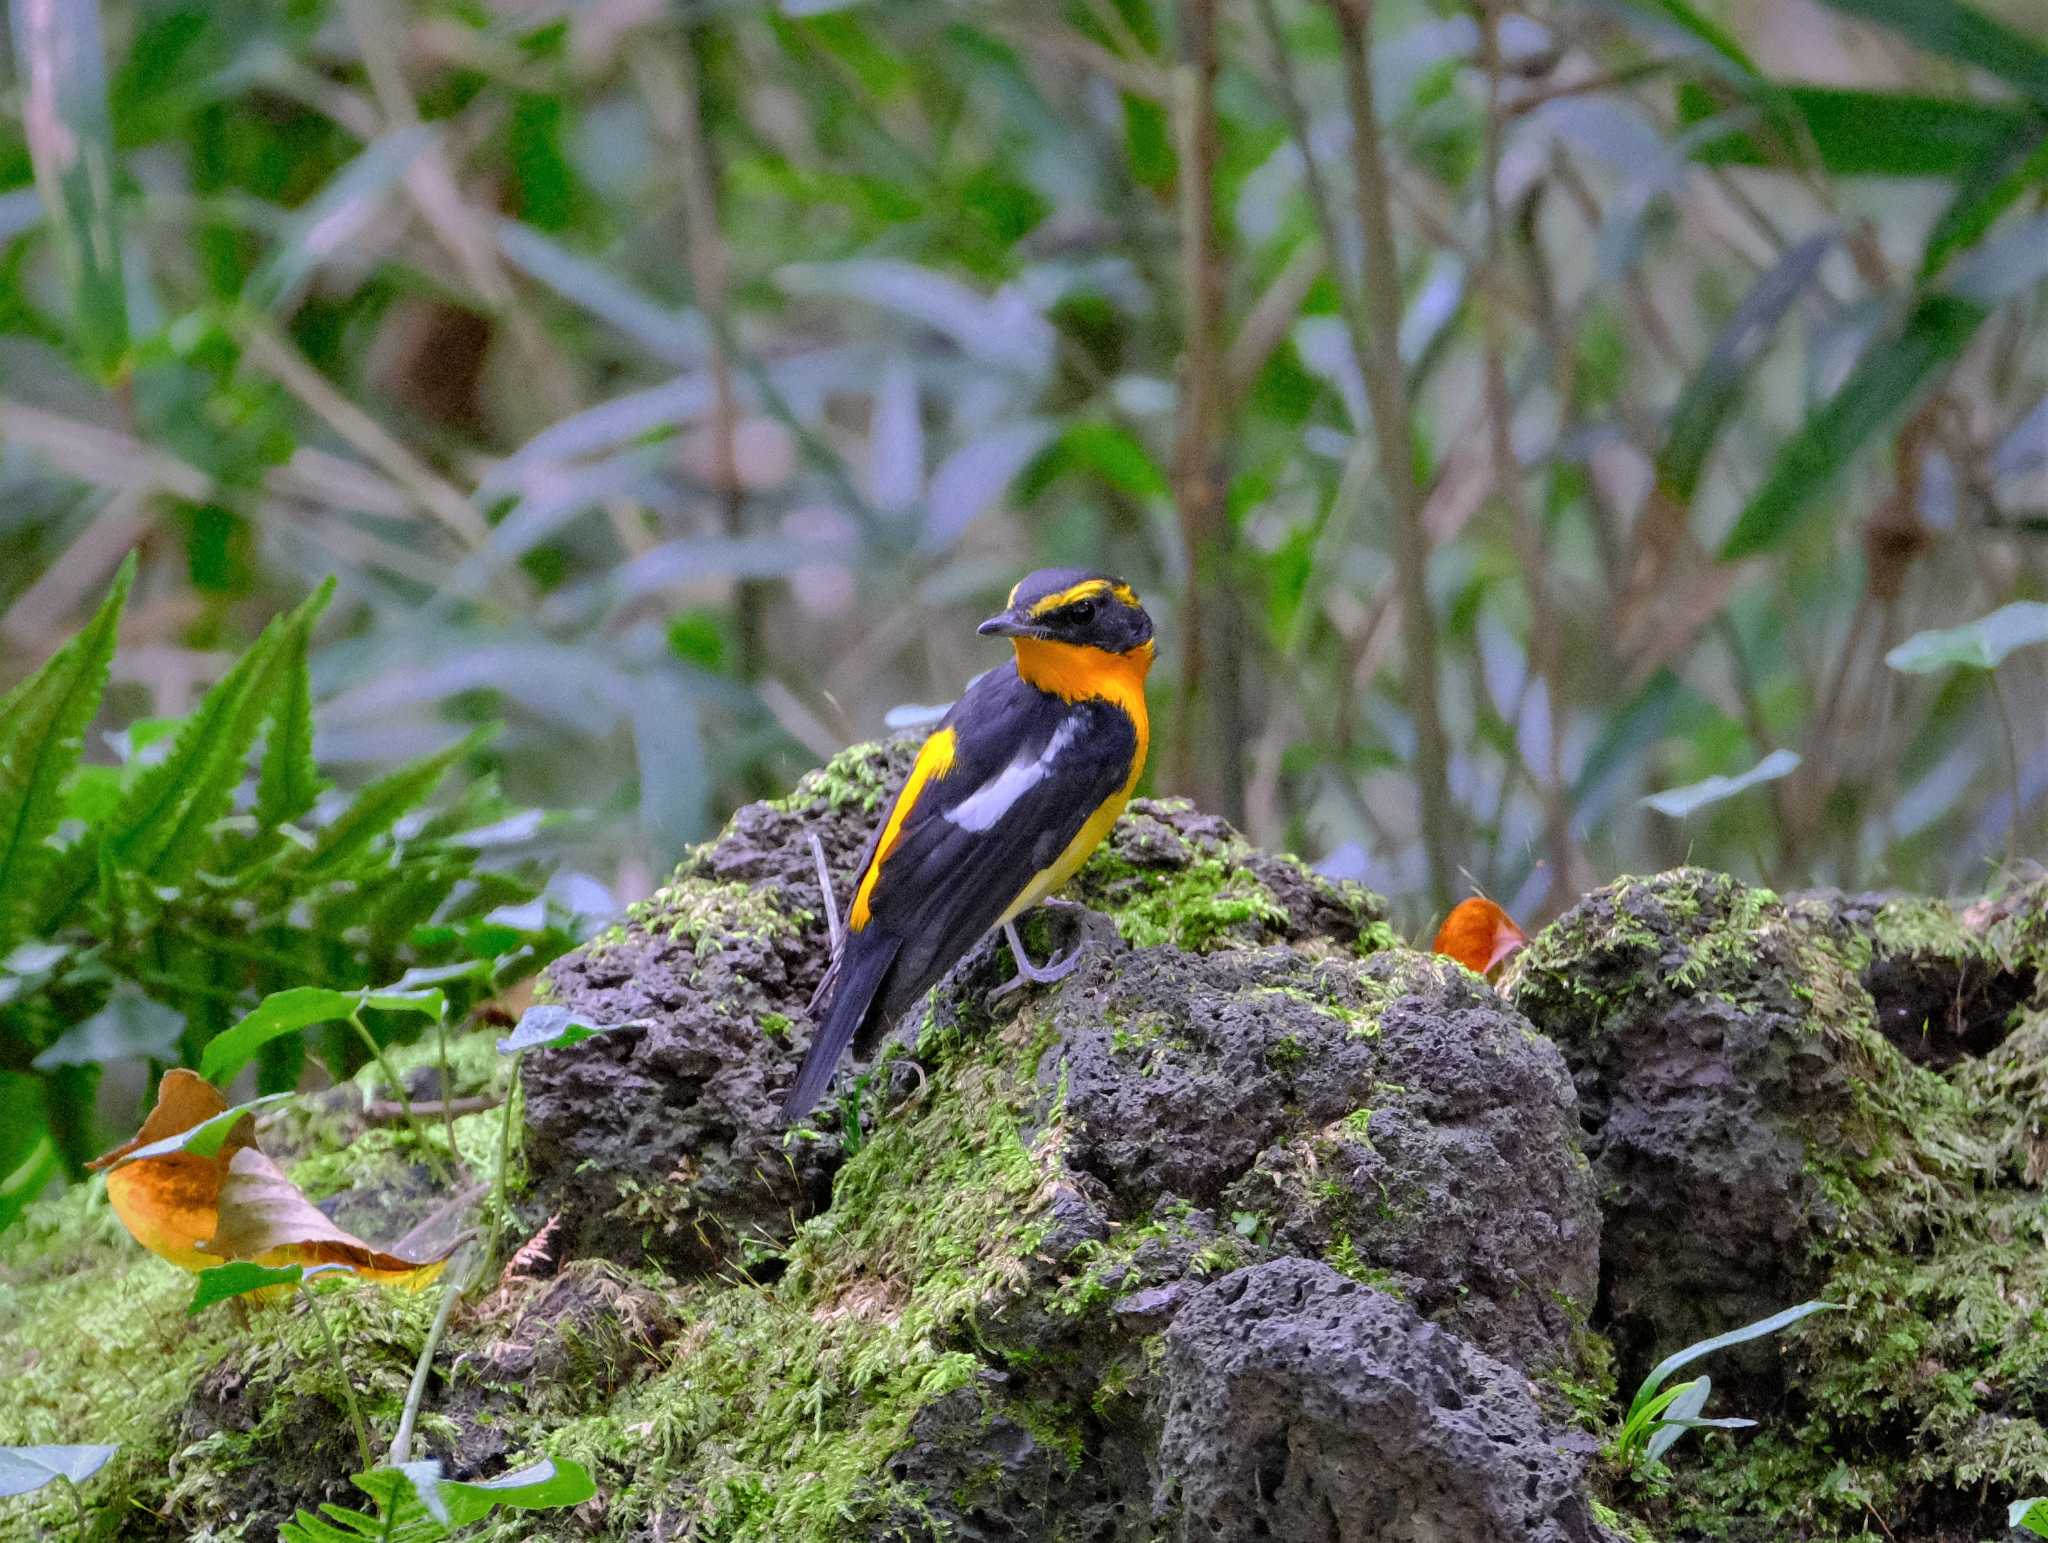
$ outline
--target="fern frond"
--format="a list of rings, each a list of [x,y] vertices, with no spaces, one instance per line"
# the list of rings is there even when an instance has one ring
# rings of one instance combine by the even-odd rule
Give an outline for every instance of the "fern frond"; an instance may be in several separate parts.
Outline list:
[[[119,621],[136,570],[133,554],[123,563],[107,597],[87,627],[31,677],[0,700],[0,955],[5,955],[39,917],[43,908],[40,891],[57,855],[48,844],[62,817],[61,786],[78,762],[85,732],[98,709],[117,640]]]

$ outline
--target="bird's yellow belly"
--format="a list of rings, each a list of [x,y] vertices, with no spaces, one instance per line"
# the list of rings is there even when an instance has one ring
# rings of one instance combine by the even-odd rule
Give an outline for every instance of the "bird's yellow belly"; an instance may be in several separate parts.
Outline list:
[[[1062,886],[1082,868],[1095,849],[1109,833],[1128,803],[1134,781],[1098,808],[1051,865],[1036,874],[998,920],[998,926],[1008,922]]]

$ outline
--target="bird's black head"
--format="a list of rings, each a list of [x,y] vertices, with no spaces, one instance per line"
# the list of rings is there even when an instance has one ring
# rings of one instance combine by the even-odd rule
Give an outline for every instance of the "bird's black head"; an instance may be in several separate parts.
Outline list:
[[[1111,575],[1080,568],[1039,569],[1018,583],[1010,594],[1008,609],[979,625],[980,634],[1063,643],[1123,656],[1152,643],[1153,624],[1130,585]]]

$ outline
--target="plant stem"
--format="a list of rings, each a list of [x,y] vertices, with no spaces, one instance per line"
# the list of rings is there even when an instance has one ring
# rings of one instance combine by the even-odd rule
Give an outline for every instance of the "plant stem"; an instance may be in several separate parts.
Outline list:
[[[70,1497],[79,1526],[79,1537],[85,1537],[88,1526],[88,1519],[77,1484],[67,1475],[59,1475]]]
[[[392,1466],[399,1466],[410,1460],[413,1433],[422,1402],[434,1355],[456,1301],[467,1284],[466,1279],[459,1280],[452,1267],[447,1274],[440,1303],[419,1356],[391,1448],[389,1461]]]
[[[1995,669],[1988,672],[1993,697],[2003,730],[2008,762],[2011,804],[2006,834],[2006,854],[2005,865],[2009,873],[2014,870],[2016,859],[2016,840],[2022,813],[2022,787],[2016,731],[2007,700]]]
[[[460,1165],[460,1156],[456,1141],[453,1107],[454,1098],[452,1078],[448,1057],[446,1008],[436,1021],[437,1051],[441,1083],[440,1103],[451,1162]]]
[[[513,1107],[521,1089],[520,1077],[523,1052],[516,1052],[513,1057],[501,1118],[495,1174],[493,1181],[491,1211],[482,1267],[486,1271],[496,1268],[508,1204],[507,1190]]]
[[[375,1465],[366,1422],[362,1413],[339,1346],[325,1312],[320,1306],[313,1289],[302,1288],[301,1295],[322,1334],[341,1385],[344,1400],[356,1437],[363,1470],[367,1471]]]
[[[1370,53],[1373,0],[1330,0],[1340,36],[1352,128],[1356,198],[1364,235],[1368,351],[1361,360],[1381,468],[1394,508],[1394,554],[1404,640],[1406,705],[1414,717],[1421,834],[1429,873],[1431,901],[1440,915],[1449,909],[1456,886],[1457,813],[1449,784],[1449,754],[1440,707],[1437,632],[1427,586],[1429,547],[1421,490],[1416,477],[1413,420],[1399,353],[1400,277],[1393,227],[1389,178],[1374,100]]]
[[[1244,748],[1249,738],[1243,722],[1242,649],[1235,540],[1227,504],[1225,347],[1222,339],[1225,287],[1215,196],[1219,141],[1214,95],[1219,71],[1217,0],[1185,0],[1180,9],[1181,58],[1173,74],[1172,104],[1177,152],[1184,339],[1171,479],[1186,556],[1188,588],[1183,615],[1184,645],[1176,776],[1202,803],[1241,825],[1244,821]]]
[[[452,1177],[452,1172],[434,1150],[417,1118],[405,1086],[390,1064],[381,1047],[362,1022],[359,1011],[350,1014],[347,1020],[368,1049],[404,1111],[406,1122],[424,1151],[429,1154],[437,1168],[441,1169],[444,1177]]]

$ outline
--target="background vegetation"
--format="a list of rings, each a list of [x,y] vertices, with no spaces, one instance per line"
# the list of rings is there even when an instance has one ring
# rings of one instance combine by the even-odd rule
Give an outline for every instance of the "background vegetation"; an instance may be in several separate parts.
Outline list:
[[[1778,883],[1970,888],[2048,829],[2048,649],[2023,649],[1999,670],[1902,675],[1884,657],[1910,635],[2048,593],[2048,24],[2032,0],[1481,5],[1247,0],[735,5],[14,0],[0,128],[0,689],[25,677],[86,622],[131,548],[141,556],[80,783],[127,787],[263,626],[336,575],[331,602],[298,612],[318,767],[346,788],[428,755],[507,787],[453,818],[489,829],[487,872],[524,860],[554,875],[527,931],[551,940],[645,892],[732,804],[956,691],[995,655],[971,630],[1021,570],[1046,562],[1101,563],[1136,581],[1162,626],[1154,789],[1191,791],[1250,831],[1390,893],[1415,931],[1474,884],[1536,922],[1603,876],[1690,859]],[[232,970],[209,1024],[294,976],[361,988],[410,966],[499,955],[389,939]],[[104,998],[9,1037],[15,1066]]]

